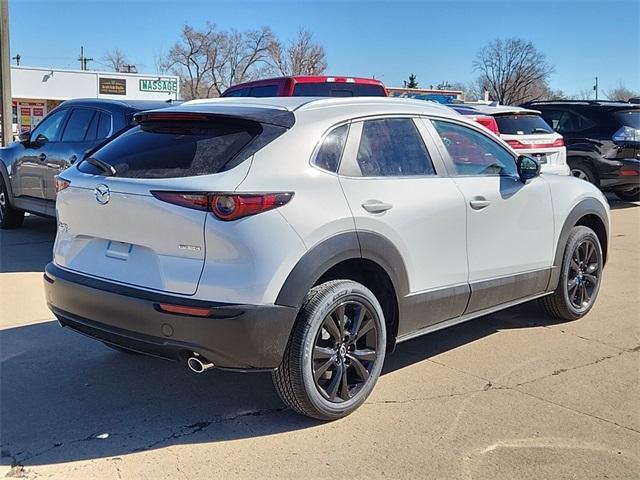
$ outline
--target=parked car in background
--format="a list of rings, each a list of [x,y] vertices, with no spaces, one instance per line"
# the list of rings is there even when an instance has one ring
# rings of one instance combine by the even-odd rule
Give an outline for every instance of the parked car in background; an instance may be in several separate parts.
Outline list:
[[[44,280],[47,303],[62,325],[110,345],[182,362],[197,374],[216,367],[241,370],[271,370],[278,394],[293,411],[329,421],[345,416],[363,404],[378,379],[387,353],[398,343],[539,297],[548,313],[560,319],[579,319],[593,307],[601,282],[607,251],[610,218],[607,202],[597,187],[569,176],[538,175],[540,166],[533,158],[515,153],[504,141],[445,106],[416,100],[356,98],[285,98],[190,101],[176,108],[138,114],[138,124],[62,173],[57,206],[59,223],[52,261],[46,268]]]
[[[446,105],[463,115],[467,116],[481,124],[498,135],[519,153],[532,156],[541,164],[542,172],[566,175],[570,173],[566,160],[566,150],[563,137],[552,129],[537,110],[526,109],[521,107],[454,103]]]
[[[225,97],[271,97],[294,96],[317,97],[342,97],[365,96],[387,96],[384,84],[378,80],[367,78],[347,77],[311,76],[285,76],[243,83],[229,88],[220,96]]]
[[[15,228],[22,224],[25,212],[51,217],[55,217],[56,176],[84,155],[88,151],[132,125],[133,114],[143,110],[164,108],[177,103],[157,101],[139,101],[88,99],[67,100],[52,111],[37,125],[33,131],[20,134],[18,141],[0,149],[0,228]]]
[[[640,201],[640,105],[630,103],[602,101],[546,101],[544,102],[533,102],[523,105],[541,111],[543,118],[557,131],[563,135],[567,149],[567,161],[573,175],[588,181],[598,186],[604,191],[612,191],[621,199],[627,201]]]

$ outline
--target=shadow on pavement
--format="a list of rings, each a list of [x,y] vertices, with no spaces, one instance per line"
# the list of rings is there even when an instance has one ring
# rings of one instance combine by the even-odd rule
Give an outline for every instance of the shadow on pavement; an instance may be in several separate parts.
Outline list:
[[[52,257],[52,250],[56,232],[56,219],[48,219],[28,214],[25,218],[23,226],[16,229],[0,231],[0,273],[17,272],[41,272]]]
[[[2,435],[2,465],[38,465],[117,456],[174,444],[205,443],[261,436],[313,427],[321,424],[284,409],[271,383],[270,375],[264,373],[246,374],[216,371],[203,375],[193,374],[182,365],[152,358],[115,352],[99,343],[62,328],[54,321],[0,331],[1,377],[0,431]],[[546,324],[544,315],[529,305],[457,326],[399,345],[396,351],[388,356],[383,375],[502,330]]]

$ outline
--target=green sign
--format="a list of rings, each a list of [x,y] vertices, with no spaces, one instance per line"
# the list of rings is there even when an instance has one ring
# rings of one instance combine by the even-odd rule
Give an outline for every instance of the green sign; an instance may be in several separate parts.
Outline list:
[[[171,80],[160,80],[140,79],[140,91],[159,92],[165,92],[176,93],[178,89],[177,81]]]

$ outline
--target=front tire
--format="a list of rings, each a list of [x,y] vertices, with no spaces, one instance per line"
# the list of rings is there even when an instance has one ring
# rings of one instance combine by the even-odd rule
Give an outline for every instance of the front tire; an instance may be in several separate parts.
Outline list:
[[[383,311],[377,299],[369,289],[359,283],[348,280],[335,280],[318,285],[309,291],[302,306],[281,365],[273,374],[273,381],[280,397],[287,406],[304,415],[321,420],[335,420],[346,416],[363,404],[375,385],[382,369],[386,346],[386,331]]]
[[[599,239],[593,230],[584,226],[575,226],[570,232],[565,249],[558,285],[554,293],[541,299],[541,304],[547,313],[556,318],[564,320],[575,320],[587,314],[593,306],[598,294],[602,277],[603,263],[603,255]]]
[[[24,212],[17,210],[11,206],[8,190],[2,178],[0,176],[0,229],[10,229],[20,227],[24,220]]]

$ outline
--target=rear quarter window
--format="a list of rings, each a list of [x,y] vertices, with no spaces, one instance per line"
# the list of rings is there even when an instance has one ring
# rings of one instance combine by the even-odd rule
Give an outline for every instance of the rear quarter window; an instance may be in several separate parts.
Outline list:
[[[631,127],[631,128],[640,129],[640,109],[633,109],[635,110],[618,111],[613,114],[614,118],[618,121],[624,126]]]
[[[114,166],[118,177],[137,178],[168,178],[205,175],[218,173],[255,138],[263,131],[261,125],[254,122],[236,122],[227,120],[223,122],[213,121],[155,121],[136,126],[117,137],[95,152],[92,157]],[[104,174],[101,170],[87,162],[82,162],[78,167],[80,171],[93,174]]]

